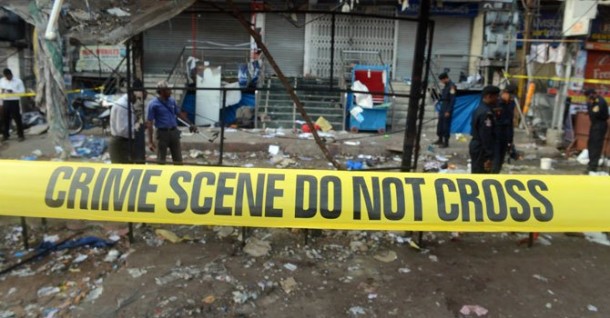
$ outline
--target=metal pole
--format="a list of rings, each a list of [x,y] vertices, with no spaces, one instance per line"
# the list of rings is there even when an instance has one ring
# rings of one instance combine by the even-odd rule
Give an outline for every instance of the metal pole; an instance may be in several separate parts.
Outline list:
[[[22,236],[23,239],[24,249],[27,250],[29,249],[28,236],[27,222],[25,217],[21,217]]]
[[[421,63],[425,57],[425,49],[430,7],[430,0],[421,0],[419,10],[413,63],[412,72],[412,83],[410,91],[411,97],[409,102],[403,146],[403,155],[401,169],[403,171],[410,172],[412,168],[412,157],[417,133],[417,129],[416,125],[419,102],[421,97],[422,79],[423,68]]]
[[[218,164],[220,167],[223,163],[224,145],[224,124],[225,126],[224,121],[222,118],[223,112],[221,112],[220,121],[221,128],[220,135],[220,152]],[[226,100],[226,89],[222,88],[222,101],[221,110],[224,111]]]
[[[131,41],[129,40],[126,44],[126,76],[127,84],[126,82],[127,94],[127,108],[128,112],[127,116],[128,124],[128,133],[129,152],[128,156],[130,164],[134,162],[133,136],[132,133],[133,128],[132,121],[133,120],[132,109],[133,106],[131,102],[131,65],[132,67],[131,58]],[[133,228],[133,223],[129,222],[128,225],[128,238],[130,243],[134,243]]]
[[[336,16],[334,12],[333,12],[331,16],[331,41],[330,62],[330,88],[332,91],[333,87],[334,69],[334,62],[335,42],[335,30]]]
[[[430,27],[428,33],[428,40],[427,57],[425,66],[424,85],[422,90],[424,91],[424,95],[420,104],[416,144],[414,157],[413,162],[413,170],[417,169],[418,158],[420,149],[420,143],[423,126],[424,113],[426,100],[425,99],[427,89],[430,70],[431,54],[433,42],[434,30],[435,25],[434,21],[430,21]]]

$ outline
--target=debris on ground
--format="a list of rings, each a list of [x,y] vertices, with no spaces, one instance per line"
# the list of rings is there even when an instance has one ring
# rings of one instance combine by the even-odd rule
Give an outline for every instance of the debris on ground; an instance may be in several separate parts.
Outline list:
[[[387,263],[393,262],[394,261],[398,258],[396,252],[389,250],[385,251],[384,251],[374,256],[375,259],[382,262]]]
[[[484,316],[488,313],[487,309],[478,305],[465,305],[460,309],[460,313],[463,315],[467,315],[466,316],[475,314],[478,317]]]
[[[254,237],[252,237],[247,240],[246,244],[243,249],[244,252],[249,255],[255,257],[260,257],[268,254],[271,248],[271,246],[269,242],[265,241],[263,241]]]

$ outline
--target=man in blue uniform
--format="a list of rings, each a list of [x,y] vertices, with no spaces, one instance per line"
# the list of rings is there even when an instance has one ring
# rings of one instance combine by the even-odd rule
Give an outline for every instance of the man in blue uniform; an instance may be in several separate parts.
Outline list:
[[[599,164],[599,160],[602,154],[604,144],[604,140],[608,127],[607,122],[609,115],[608,105],[603,97],[598,96],[597,92],[593,89],[589,89],[584,92],[587,97],[587,108],[591,124],[590,128],[587,148],[588,148],[589,155],[588,172],[593,172],[597,171]]]
[[[509,86],[502,90],[497,107],[494,107],[494,111],[496,122],[496,134],[497,142],[495,148],[494,159],[492,165],[492,173],[500,173],[507,153],[511,148],[513,143],[514,130],[513,121],[514,117],[515,103],[513,98],[514,88],[515,87]]]
[[[472,139],[469,145],[469,149],[471,160],[471,173],[491,173],[495,152],[494,150],[497,142],[496,133],[496,117],[493,110],[497,106],[498,98],[500,91],[498,87],[494,86],[486,86],[482,92],[482,101],[472,115],[471,128]]]
[[[171,97],[171,89],[166,81],[162,81],[157,84],[157,89],[158,97],[152,100],[148,105],[147,118],[147,124],[149,143],[149,148],[153,151],[157,150],[158,162],[162,164],[166,162],[167,149],[169,148],[172,158],[173,164],[182,164],[182,157],[180,141],[180,130],[177,129],[177,115],[186,122],[189,122],[185,113],[177,105],[175,99]],[[190,131],[197,132],[196,126],[190,124]],[[156,138],[153,140],[153,125],[156,130]]]
[[[439,75],[439,79],[444,86],[441,92],[440,107],[437,125],[437,133],[438,139],[435,143],[441,148],[446,148],[449,146],[449,142],[451,126],[451,122],[457,89],[454,83],[448,77],[447,73],[443,73]]]

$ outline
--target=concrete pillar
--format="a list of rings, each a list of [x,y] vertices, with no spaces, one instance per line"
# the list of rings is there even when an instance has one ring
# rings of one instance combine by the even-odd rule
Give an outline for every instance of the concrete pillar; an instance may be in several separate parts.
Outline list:
[[[469,75],[477,73],[480,60],[478,56],[481,56],[483,51],[484,30],[485,24],[485,13],[480,11],[475,19],[474,19],[471,32],[470,57],[469,58]]]

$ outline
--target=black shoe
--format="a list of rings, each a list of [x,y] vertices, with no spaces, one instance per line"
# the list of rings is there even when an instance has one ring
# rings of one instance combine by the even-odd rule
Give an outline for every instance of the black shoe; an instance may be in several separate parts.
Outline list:
[[[437,141],[432,144],[435,145],[442,145],[443,143],[444,142],[440,139],[437,140]]]

